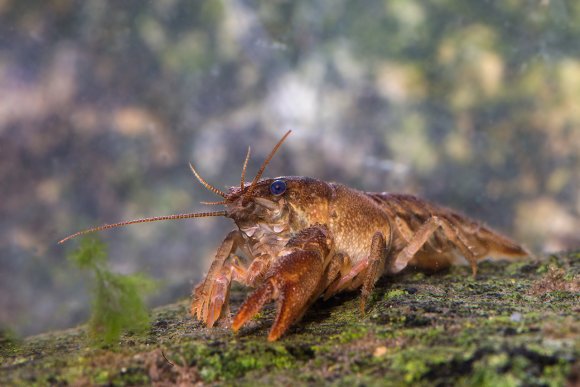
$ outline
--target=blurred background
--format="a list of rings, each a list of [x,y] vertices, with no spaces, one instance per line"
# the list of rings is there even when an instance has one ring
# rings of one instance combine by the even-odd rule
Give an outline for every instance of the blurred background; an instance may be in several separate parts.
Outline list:
[[[25,335],[74,325],[87,320],[90,300],[86,276],[68,262],[65,256],[78,245],[78,240],[57,246],[58,239],[85,227],[141,217],[208,210],[199,200],[218,200],[195,181],[186,164],[191,160],[207,180],[220,188],[238,184],[247,145],[254,150],[248,173],[253,175],[271,148],[287,129],[295,130],[266,171],[266,176],[305,175],[344,183],[363,190],[410,192],[456,209],[481,220],[539,253],[580,248],[580,1],[547,0],[473,1],[455,0],[314,1],[187,0],[0,0],[0,327]],[[201,279],[221,239],[234,227],[230,220],[211,218],[138,225],[99,234],[109,246],[111,264],[118,273],[144,272],[162,282],[152,306],[188,297],[192,286]]]

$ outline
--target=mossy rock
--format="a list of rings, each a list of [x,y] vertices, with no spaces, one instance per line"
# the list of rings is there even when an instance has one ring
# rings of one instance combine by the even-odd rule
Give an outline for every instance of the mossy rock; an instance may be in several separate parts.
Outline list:
[[[343,294],[325,302],[317,302],[300,323],[296,325],[279,341],[270,344],[266,338],[275,310],[271,305],[236,336],[227,328],[206,329],[188,315],[188,300],[153,310],[151,331],[145,336],[125,334],[119,345],[107,349],[91,347],[84,327],[44,334],[19,341],[8,335],[0,336],[1,354],[0,385],[64,385],[68,384],[135,385],[158,383],[181,383],[260,385],[332,384],[341,385],[482,385],[497,386],[537,385],[556,386],[579,383],[580,253],[568,253],[533,261],[515,263],[485,262],[481,264],[477,280],[472,278],[467,267],[457,267],[448,271],[431,274],[410,272],[380,281],[367,307],[366,315],[361,317],[357,293]],[[246,296],[244,290],[235,289],[231,297],[232,309],[236,310]]]

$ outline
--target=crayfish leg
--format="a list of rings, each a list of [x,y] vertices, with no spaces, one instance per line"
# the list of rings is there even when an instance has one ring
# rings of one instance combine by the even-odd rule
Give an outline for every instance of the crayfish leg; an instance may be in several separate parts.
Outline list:
[[[245,241],[241,232],[236,230],[229,233],[224,240],[218,250],[210,268],[204,280],[194,288],[192,301],[190,311],[192,316],[203,322],[206,326],[211,327],[229,310],[226,305],[229,299],[229,292],[232,279],[238,280],[245,277],[247,269],[242,265],[234,254],[236,251]]]
[[[387,249],[387,243],[384,236],[381,232],[376,232],[373,237],[371,245],[371,249],[366,270],[364,277],[361,295],[361,301],[360,305],[361,313],[364,314],[366,302],[371,293],[374,288],[375,284],[382,274],[383,274],[388,252]]]
[[[456,257],[452,252],[458,250],[469,263],[472,270],[473,278],[477,273],[477,262],[485,257],[496,255],[514,258],[525,256],[529,254],[525,249],[504,237],[481,225],[460,220],[461,218],[442,215],[440,216],[432,216],[420,226],[414,235],[408,240],[406,245],[397,255],[392,264],[388,268],[389,273],[398,273],[409,265],[427,269],[439,269],[450,265],[456,261]],[[446,253],[429,254],[421,250],[440,228],[447,243]]]
[[[390,244],[386,239],[382,233],[377,231],[373,236],[371,243],[371,249],[367,258],[358,262],[343,274],[331,285],[326,290],[324,297],[326,299],[343,290],[354,290],[362,285],[360,309],[364,315],[366,302],[372,291],[377,281],[382,275],[386,266],[391,263],[386,261],[390,257],[388,248]],[[344,263],[350,265],[350,258]]]

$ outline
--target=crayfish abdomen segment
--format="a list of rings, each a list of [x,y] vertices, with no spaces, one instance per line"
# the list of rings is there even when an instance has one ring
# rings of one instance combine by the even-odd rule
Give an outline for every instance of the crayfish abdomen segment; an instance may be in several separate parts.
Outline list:
[[[408,266],[414,266],[422,269],[435,270],[444,268],[456,263],[464,257],[471,266],[474,277],[477,271],[477,262],[487,257],[516,259],[530,255],[523,247],[476,221],[446,208],[435,205],[411,195],[397,194],[368,194],[380,203],[383,211],[388,214],[393,226],[393,253],[395,257],[392,264],[388,269],[388,273],[397,273]]]

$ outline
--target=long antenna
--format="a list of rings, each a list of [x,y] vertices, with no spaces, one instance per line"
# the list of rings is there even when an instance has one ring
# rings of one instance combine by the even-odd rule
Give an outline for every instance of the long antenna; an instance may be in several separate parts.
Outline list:
[[[195,169],[192,164],[193,163],[189,163],[190,168],[194,175],[200,182],[205,188],[218,195],[224,198],[228,197],[227,196],[224,192],[214,187],[205,181],[199,174]]]
[[[222,216],[226,216],[226,211],[216,211],[214,212],[195,213],[179,214],[171,215],[147,218],[138,219],[129,221],[125,221],[117,223],[104,225],[84,230],[73,234],[66,237],[58,242],[59,245],[71,239],[81,235],[98,231],[134,224],[139,223],[143,223],[167,220],[183,219],[205,217]]]
[[[257,174],[253,180],[250,186],[246,192],[243,197],[243,201],[246,201],[255,187],[257,183],[261,177],[266,167],[276,153],[279,148],[292,131],[290,129],[279,141],[272,150],[260,168]]]

